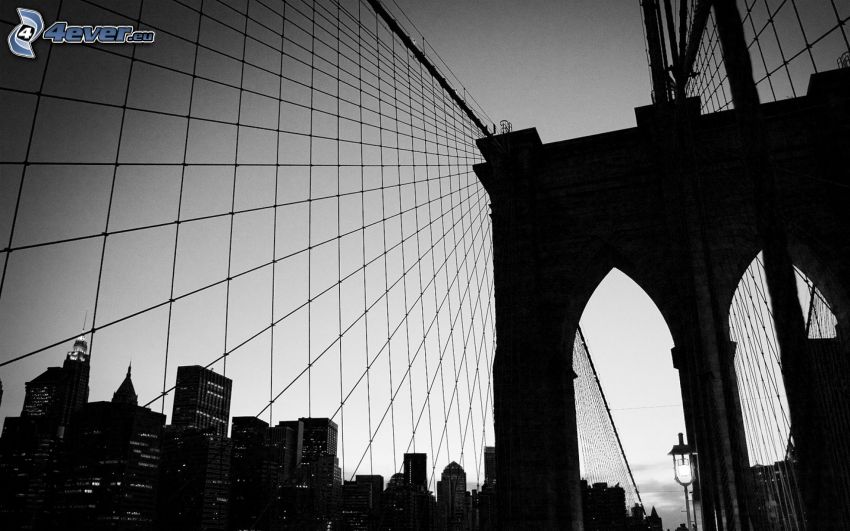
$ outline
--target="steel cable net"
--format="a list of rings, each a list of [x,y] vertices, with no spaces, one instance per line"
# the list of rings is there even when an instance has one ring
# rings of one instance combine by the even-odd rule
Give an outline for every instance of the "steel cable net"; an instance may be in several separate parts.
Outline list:
[[[798,475],[796,454],[779,348],[761,252],[750,265],[739,283],[730,308],[730,336],[735,345],[735,367],[749,460],[754,502],[754,524],[758,528],[791,530],[806,529]],[[806,316],[811,360],[815,372],[812,393],[818,397],[819,408],[829,410],[829,388],[827,375],[838,370],[840,353],[836,331],[837,318],[823,295],[803,272],[795,268],[799,300]],[[829,413],[832,422],[847,422],[840,411]],[[825,443],[824,452],[829,455],[830,442],[835,449],[845,443],[837,440]],[[835,466],[842,467],[847,465],[837,459]]]
[[[811,74],[841,67],[841,57],[850,52],[850,32],[846,26],[850,17],[850,4],[844,0],[738,0],[737,3],[752,64],[754,80],[762,102],[771,102],[805,95]],[[693,70],[694,74],[688,85],[688,96],[700,96],[703,113],[717,112],[733,107],[714,16],[711,12],[701,39]],[[697,1],[691,0],[689,10],[692,17]]]
[[[618,487],[624,490],[624,502],[623,511],[637,504],[642,505],[641,499],[624,454],[597,375],[591,359],[588,347],[580,330],[574,339],[573,361],[575,401],[581,477],[591,486],[596,483],[607,483],[608,487]]]
[[[389,475],[400,470],[403,452],[427,452],[431,490],[447,462],[456,461],[465,469],[469,484],[483,483],[483,446],[492,445],[491,370],[494,347],[491,233],[487,194],[471,170],[482,158],[473,142],[482,132],[366,1],[148,2],[133,7],[104,1],[66,1],[39,7],[45,20],[132,25],[157,32],[155,45],[121,47],[36,45],[36,64],[2,55],[0,90],[7,123],[17,124],[14,133],[4,134],[0,213],[0,327],[4,417],[19,414],[25,383],[49,365],[58,365],[76,336],[87,337],[91,355],[91,400],[109,399],[132,361],[133,381],[141,403],[170,415],[177,366],[201,364],[233,380],[231,416],[256,415],[271,424],[301,417],[330,417],[339,427],[338,461],[344,478],[366,473]],[[1,31],[8,33],[19,21],[3,19]]]

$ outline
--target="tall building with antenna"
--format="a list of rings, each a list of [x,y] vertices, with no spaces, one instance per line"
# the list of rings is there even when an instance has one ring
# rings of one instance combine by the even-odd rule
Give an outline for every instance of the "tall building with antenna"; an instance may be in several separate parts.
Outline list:
[[[70,421],[72,414],[80,409],[87,403],[89,391],[90,359],[87,342],[84,336],[80,336],[75,341],[71,350],[67,353],[62,367],[51,367],[32,380],[26,383],[26,393],[21,416],[44,419],[47,427],[53,432],[46,435],[62,437]]]
[[[66,355],[62,367],[50,367],[26,384],[26,393],[20,417],[7,417],[4,423],[0,447],[0,519],[8,528],[29,527],[38,527],[46,517],[51,504],[52,486],[57,479],[59,451],[72,417],[86,405],[89,391],[90,357],[87,340],[81,335]]]

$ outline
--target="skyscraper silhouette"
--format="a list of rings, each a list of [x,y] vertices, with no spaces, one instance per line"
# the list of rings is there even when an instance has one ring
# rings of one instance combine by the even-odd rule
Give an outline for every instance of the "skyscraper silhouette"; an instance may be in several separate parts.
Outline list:
[[[72,415],[86,404],[88,398],[90,365],[87,341],[81,335],[74,343],[71,351],[67,353],[62,367],[50,367],[26,384],[26,393],[20,417],[7,417],[4,424],[2,438],[0,442],[0,521],[11,527],[22,525],[38,525],[39,521],[47,518],[52,501],[51,497],[59,480],[58,471],[59,449]]]
[[[73,416],[67,435],[67,456],[57,497],[56,526],[74,529],[151,529],[155,518],[156,496],[161,437],[165,416],[138,405],[129,368],[127,375],[114,394],[111,402],[96,402],[87,404]]]
[[[383,509],[383,502],[384,480],[383,476],[379,475],[356,475],[355,482],[359,485],[368,485],[370,490],[371,505],[370,518],[370,529],[376,529],[380,523],[380,519]]]
[[[606,483],[598,482],[589,487],[586,480],[581,481],[584,529],[588,531],[606,531],[616,529],[626,529],[627,518],[624,489],[618,485],[609,487]]]
[[[495,447],[491,446],[485,446],[484,451],[485,484],[491,486],[495,486],[496,482],[496,458]]]
[[[159,526],[187,529],[224,530],[227,524],[230,490],[231,443],[227,437],[232,380],[200,366],[178,366],[172,422],[164,431],[160,471],[161,485],[159,492]]]
[[[234,417],[231,436],[233,448],[231,464],[231,503],[228,529],[274,529],[279,522],[282,488],[285,478],[285,463],[287,456],[287,446],[290,452],[293,446],[293,429],[281,426],[270,428],[267,423],[255,417]]]
[[[404,460],[403,469],[404,471],[405,483],[417,489],[423,490],[427,490],[427,455],[423,453],[404,453]]]
[[[300,454],[302,450],[303,424],[297,420],[292,422],[279,422],[278,425],[269,428],[269,443],[275,456],[275,460],[280,463],[280,482],[290,482],[295,475],[297,468],[300,464]]]
[[[338,516],[341,493],[342,479],[337,457],[337,435],[338,429],[336,423],[327,418],[300,418],[299,422],[303,424],[303,431],[300,468],[299,473],[301,483],[313,490],[314,504],[313,510],[317,525],[323,526],[330,525]]]
[[[176,381],[172,418],[171,422],[173,426],[197,428],[204,431],[211,427],[213,434],[226,438],[229,418],[232,383],[231,380],[208,369],[196,365],[178,367]]]
[[[67,353],[62,367],[50,367],[34,379],[26,383],[26,393],[21,416],[47,419],[46,426],[53,432],[47,435],[55,435],[62,438],[73,413],[80,409],[88,401],[90,365],[87,341],[81,335],[74,343],[72,350]]]
[[[345,481],[342,487],[341,496],[340,522],[342,531],[368,531],[375,528],[371,518],[374,503],[372,485],[367,482],[360,482],[356,481]]]
[[[301,458],[302,464],[308,465],[327,455],[336,456],[337,450],[337,438],[338,428],[336,423],[326,418],[300,418],[299,421],[303,424],[302,451]]]
[[[457,463],[453,461],[445,467],[437,486],[437,500],[446,529],[450,531],[460,531],[468,529],[468,520],[466,494],[466,474],[463,468]]]
[[[284,459],[284,473],[287,480],[293,479],[298,473],[300,467],[303,448],[304,424],[300,419],[293,421],[280,421],[277,426],[273,428],[272,438],[276,440],[283,439],[290,450],[286,452]]]

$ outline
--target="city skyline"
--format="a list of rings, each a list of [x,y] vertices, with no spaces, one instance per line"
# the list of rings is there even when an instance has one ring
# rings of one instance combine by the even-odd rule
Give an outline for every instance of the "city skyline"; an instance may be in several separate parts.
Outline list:
[[[259,524],[264,529],[278,525],[301,525],[297,512],[308,510],[287,488],[298,485],[313,490],[314,511],[345,529],[376,529],[408,522],[417,529],[476,530],[493,528],[492,497],[497,485],[493,472],[495,455],[492,447],[485,447],[488,477],[483,485],[471,485],[462,466],[453,461],[443,468],[438,481],[429,489],[427,453],[404,453],[402,471],[387,475],[360,475],[344,480],[337,471],[337,425],[328,418],[300,418],[296,421],[281,421],[276,428],[256,417],[230,417],[229,391],[232,381],[198,366],[178,367],[177,396],[171,418],[139,406],[130,367],[109,401],[82,402],[61,389],[47,394],[35,385],[58,368],[50,367],[28,383],[27,399],[20,416],[4,419],[12,429],[4,429],[0,442],[0,470],[16,470],[16,479],[7,483],[1,510],[17,526],[31,520],[38,526],[58,519],[86,526],[108,514],[108,518],[131,528],[146,528],[153,524],[220,529]],[[610,517],[624,525],[631,510],[630,530],[656,529],[644,526],[643,511],[627,506],[623,489],[617,486],[620,496],[602,504],[586,500],[586,522]],[[43,493],[35,496],[30,486],[17,494],[29,500],[25,507],[10,504],[9,493],[22,489],[21,477],[30,484],[39,478],[20,457],[38,448],[51,448],[36,456],[55,469],[56,480],[48,476]],[[79,378],[73,364],[88,365],[87,342],[79,337],[66,355],[65,374],[52,380],[88,396],[88,380],[74,387]],[[19,422],[36,425],[38,442],[21,437]],[[414,511],[408,514],[405,489],[410,489]],[[106,489],[126,482],[125,491]],[[332,458],[329,470],[323,463],[324,457]],[[593,489],[604,488],[605,483],[595,483]],[[375,487],[384,504],[376,501]],[[268,494],[278,501],[263,501]]]
[[[213,431],[218,437],[232,437],[233,420],[253,419],[269,428],[268,424],[259,416],[246,417],[230,414],[230,404],[228,400],[218,404],[210,401],[209,394],[218,395],[220,389],[226,390],[224,396],[230,391],[233,381],[212,371],[196,365],[177,367],[178,382],[183,382],[177,389],[177,398],[172,411],[163,414],[164,425],[181,426]],[[64,418],[60,412],[53,414],[54,409],[42,405],[52,403],[55,393],[47,395],[33,387],[29,394],[33,399],[23,401],[19,412],[29,416],[57,418],[52,422],[64,428],[72,412],[70,408],[64,408]],[[332,427],[333,435],[328,438],[316,439],[311,433],[323,433],[308,426],[299,428],[299,437],[304,436],[304,456],[321,454],[321,446],[327,444],[327,453],[337,455],[337,425],[329,418],[315,417],[319,424],[326,423]],[[397,473],[414,474],[411,484],[424,481],[426,486],[438,481],[428,469],[435,470],[437,465],[426,467],[424,458],[413,465],[408,462],[408,456],[415,460],[417,456],[426,456],[426,453],[405,453],[403,462],[398,470],[388,472],[385,476],[387,483],[392,475]],[[131,363],[117,385],[112,382],[102,385],[113,389],[111,396],[112,400],[139,402],[131,376],[133,368]],[[71,349],[66,352],[66,360],[76,361],[80,354],[86,357],[86,363],[91,363],[85,355],[88,343],[82,335],[75,340]],[[48,367],[45,371],[26,382],[38,384],[48,378],[53,377],[49,382],[53,385],[55,367]],[[483,475],[480,484],[470,480],[464,484],[469,490],[482,487],[485,483]],[[277,426],[288,426],[295,422],[303,422],[304,416],[296,421],[280,420]],[[78,408],[85,404],[97,402],[109,402],[109,400],[90,400],[83,402],[76,400]],[[90,382],[86,381],[85,397],[89,396],[88,387]],[[2,417],[3,425],[11,417]],[[204,413],[205,409],[216,413]],[[484,447],[485,452],[493,447]],[[451,461],[452,466],[460,466]]]
[[[673,485],[669,464],[664,456],[673,438],[662,432],[650,448],[642,453],[645,416],[658,416],[659,410],[668,412],[675,430],[684,431],[679,408],[680,398],[669,356],[669,348],[672,344],[666,325],[652,302],[639,286],[625,275],[615,270],[600,285],[588,304],[582,324],[594,349],[594,358],[599,367],[603,385],[613,380],[613,386],[606,385],[606,390],[614,390],[614,397],[618,388],[629,389],[635,370],[624,370],[624,361],[637,363],[646,378],[658,377],[658,383],[645,386],[658,394],[638,407],[647,409],[632,409],[628,406],[621,410],[622,398],[612,399],[611,406],[632,461],[632,465],[640,489],[646,499],[651,501],[668,521],[681,508],[681,499]],[[597,353],[618,349],[616,340],[613,346],[607,344],[613,337],[609,334],[614,328],[620,336],[619,345],[630,342],[621,338],[626,334],[650,334],[655,342],[660,341],[669,345],[662,357],[654,348],[646,349],[646,343],[635,342],[629,347],[638,353],[625,359],[619,356],[607,359]],[[136,372],[144,376],[151,367],[129,356],[123,359],[110,356],[107,364],[101,365],[95,354],[94,368],[97,372],[114,367],[118,369],[134,362]],[[2,407],[15,408],[15,400],[22,400],[20,383],[5,377]],[[380,465],[366,472],[380,472],[389,477],[392,471],[401,469],[400,457],[383,454]],[[112,383],[98,382],[92,387],[96,391],[92,398],[106,400],[112,395]],[[468,488],[484,484],[484,456],[477,456],[478,472],[476,483],[470,480]],[[436,485],[438,474],[436,463],[429,474],[429,482]],[[140,344],[149,350],[152,346],[142,330]],[[345,477],[362,473],[364,469],[355,470],[345,467]],[[47,358],[47,352],[35,357],[35,362]],[[140,393],[141,400],[154,398],[152,394],[144,395]],[[256,413],[255,407],[241,412],[251,414]],[[646,370],[649,362],[654,363],[655,369]],[[67,348],[59,345],[52,352],[57,352]],[[395,469],[388,464],[392,461],[399,462]],[[120,346],[120,338],[116,337],[112,340]],[[290,410],[298,411],[297,401]],[[628,305],[623,301],[635,301]]]
[[[486,381],[457,383],[454,373],[467,368],[446,364],[447,384],[424,371],[470,346],[466,363],[486,376],[493,342],[484,273],[487,268],[489,232],[469,230],[486,216],[486,199],[469,167],[480,158],[458,142],[448,147],[446,137],[471,133],[468,123],[434,123],[429,117],[444,106],[445,92],[422,95],[407,89],[408,135],[380,133],[374,89],[363,88],[361,109],[347,109],[346,117],[365,115],[356,127],[318,112],[304,112],[305,82],[312,74],[299,53],[312,39],[297,11],[288,11],[284,67],[287,79],[269,85],[268,34],[248,41],[246,74],[234,76],[233,48],[200,46],[197,64],[163,50],[187,42],[185,31],[174,31],[157,10],[146,6],[142,17],[163,26],[155,45],[138,52],[133,82],[129,128],[157,134],[127,134],[127,141],[107,143],[120,151],[120,171],[74,164],[53,165],[48,172],[31,168],[22,183],[20,216],[11,217],[5,201],[18,193],[4,188],[0,231],[14,246],[37,246],[9,253],[0,307],[1,359],[8,360],[89,328],[98,328],[90,339],[94,365],[92,397],[109,397],[108,376],[132,362],[140,401],[163,413],[171,410],[177,365],[202,365],[249,385],[236,386],[231,399],[234,415],[262,415],[270,422],[319,412],[338,419],[343,429],[341,466],[352,473],[395,467],[400,451],[427,447],[447,462],[449,445],[456,460],[493,435],[485,403],[491,403]],[[31,373],[64,348],[60,344],[0,369],[0,377],[7,385],[0,415],[11,415],[24,392],[17,375]],[[460,385],[466,400],[474,396],[476,434],[465,442],[456,426],[467,421],[457,408],[447,408]],[[89,137],[74,149],[77,161],[104,161],[103,138]],[[113,102],[116,86],[130,82],[111,77],[89,92],[95,104]],[[276,96],[283,116],[278,150],[266,144]],[[89,238],[64,244],[40,245],[53,239],[99,233],[106,225],[112,234],[107,245]],[[36,158],[64,158],[70,151],[61,143],[49,143]],[[373,142],[382,135],[396,147],[354,149],[353,137]],[[114,56],[81,48],[79,61],[112,63]],[[86,105],[51,99],[55,111],[86,114]],[[242,143],[238,154],[230,143],[238,132],[260,135],[263,143]],[[332,130],[345,132],[347,142],[308,138],[312,126],[317,136]],[[175,17],[198,29],[192,11],[174,4]],[[360,38],[363,49],[392,57],[365,34]],[[453,429],[445,433],[430,428],[434,424],[450,415]],[[474,256],[460,262],[453,249],[475,246]],[[48,93],[66,90],[53,82],[53,71],[64,63],[52,61]],[[465,271],[478,271],[483,281],[468,288]],[[191,116],[191,128],[170,115],[176,109]],[[219,24],[220,13],[202,17],[205,26]],[[328,89],[330,81],[317,75],[315,91]],[[414,374],[422,376],[405,379],[407,364],[412,358]],[[365,63],[363,76],[375,76],[376,67]],[[194,86],[183,83],[194,70],[199,80]],[[452,328],[447,308],[464,325]],[[122,127],[104,112],[112,132]],[[374,400],[374,426],[369,423],[371,396]],[[18,156],[5,142],[3,156]],[[164,85],[175,91],[153,98]],[[356,30],[356,22],[346,18],[343,25]],[[436,402],[423,398],[430,387]],[[357,2],[346,5],[357,17]],[[407,436],[397,441],[392,430]]]
[[[827,353],[818,374],[784,368],[803,341],[838,350],[847,300],[841,249],[822,242],[843,241],[841,174],[831,146],[845,131],[831,122],[850,61],[846,11],[825,0],[799,8],[757,2],[732,18],[740,3],[671,2],[649,1],[621,3],[488,0],[484,2],[342,0],[222,1],[117,4],[103,0],[32,1],[43,20],[96,25],[129,24],[157,35],[147,44],[65,44],[33,36],[34,59],[0,53],[3,124],[0,169],[0,421],[43,410],[60,440],[75,408],[84,403],[135,403],[173,425],[162,439],[172,455],[239,453],[235,446],[207,444],[205,429],[227,438],[238,420],[240,444],[273,453],[294,440],[308,443],[307,461],[316,493],[336,481],[362,502],[380,474],[396,495],[427,512],[430,502],[398,475],[422,469],[405,456],[428,455],[425,488],[437,493],[442,471],[455,464],[464,471],[466,489],[490,487],[497,452],[514,467],[533,446],[558,464],[540,474],[550,493],[561,492],[560,473],[569,475],[567,498],[576,505],[578,480],[624,486],[627,506],[638,496],[672,527],[684,519],[684,503],[666,454],[680,432],[711,456],[709,484],[736,470],[759,485],[748,499],[771,505],[773,483],[791,491],[798,480],[791,418],[808,433],[841,439],[809,414],[811,404],[844,408],[836,383],[844,358]],[[732,83],[747,85],[759,127],[746,131],[733,101]],[[781,190],[775,241],[760,213],[773,211],[772,195],[748,197],[764,178]],[[0,11],[0,33],[19,39],[24,22],[12,5]],[[693,72],[678,71],[681,40],[698,28]],[[694,374],[721,374],[724,408]],[[678,238],[680,226],[712,242],[701,255]],[[548,436],[509,439],[506,428],[527,423]],[[697,140],[673,129],[688,108]],[[711,312],[687,302],[708,283]],[[797,387],[807,380],[827,389],[810,401]],[[773,326],[798,320],[792,275],[806,328]],[[206,371],[222,380],[188,382],[186,371]],[[695,407],[724,414],[716,431]],[[777,252],[786,258],[783,290],[777,291]],[[728,70],[721,50],[743,60],[742,71]],[[552,513],[575,514],[563,499],[551,497]],[[802,474],[817,474],[803,440]],[[720,27],[745,40],[736,54]],[[71,134],[55,124],[85,123],[85,133]],[[98,423],[115,409],[104,405],[88,419]],[[300,451],[285,458],[290,475],[299,467]],[[763,147],[754,162],[738,145]],[[797,512],[799,500],[790,494],[780,501]],[[318,428],[293,419],[328,419]],[[749,133],[768,142],[734,142]],[[529,420],[552,410],[556,421]],[[711,16],[703,31],[697,7]]]
[[[176,382],[184,382],[179,386],[175,386],[177,395],[172,411],[163,414],[165,424],[190,427],[213,431],[219,437],[230,437],[234,419],[253,419],[268,426],[262,418],[229,415],[230,405],[228,398],[233,381],[195,364],[194,366],[178,366]],[[414,484],[423,480],[426,486],[432,485],[436,490],[436,465],[432,465],[430,473],[423,461],[413,465],[408,462],[408,456],[426,456],[426,453],[404,453],[404,460],[397,471],[386,474],[387,478],[396,473],[414,474],[414,479],[404,479]],[[483,450],[482,463],[487,472],[482,474],[480,483],[471,478],[464,483],[466,490],[483,487],[487,482],[487,474],[492,474],[490,481],[495,485],[495,455],[492,446],[485,446]],[[32,416],[52,416],[48,409],[40,410],[38,405],[50,403],[55,393],[46,396],[34,388],[29,394],[34,399],[24,401],[20,412]],[[133,383],[130,379],[133,368],[131,363],[117,388],[112,381],[102,386],[115,389],[111,395],[113,400],[118,396],[131,396],[134,403],[138,403],[138,396]],[[86,339],[82,335],[74,341],[71,350],[66,352],[66,364],[84,359],[86,364],[92,362],[87,355],[88,347]],[[51,376],[58,367],[49,367],[44,372],[25,382],[37,384]],[[336,455],[337,447],[336,424],[328,419],[334,430],[333,438],[326,442]],[[67,423],[70,418],[71,410],[65,407],[63,423]],[[90,400],[83,402],[77,400],[78,404],[101,402],[105,400]],[[91,382],[85,380],[85,397],[89,396],[88,386]],[[223,389],[224,402],[216,403]],[[279,426],[289,425],[292,421],[281,420]],[[0,431],[9,417],[2,417]],[[447,466],[461,466],[452,461]],[[56,424],[61,425],[57,417]]]

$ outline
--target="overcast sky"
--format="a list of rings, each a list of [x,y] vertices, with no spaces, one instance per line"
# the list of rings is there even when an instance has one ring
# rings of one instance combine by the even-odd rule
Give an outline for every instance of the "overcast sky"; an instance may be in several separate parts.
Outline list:
[[[650,90],[639,5],[637,1],[600,2],[591,0],[534,0],[523,2],[503,0],[481,0],[417,2],[402,0],[397,2],[493,120],[509,119],[515,130],[535,126],[544,143],[635,126],[633,107],[650,104]]]

